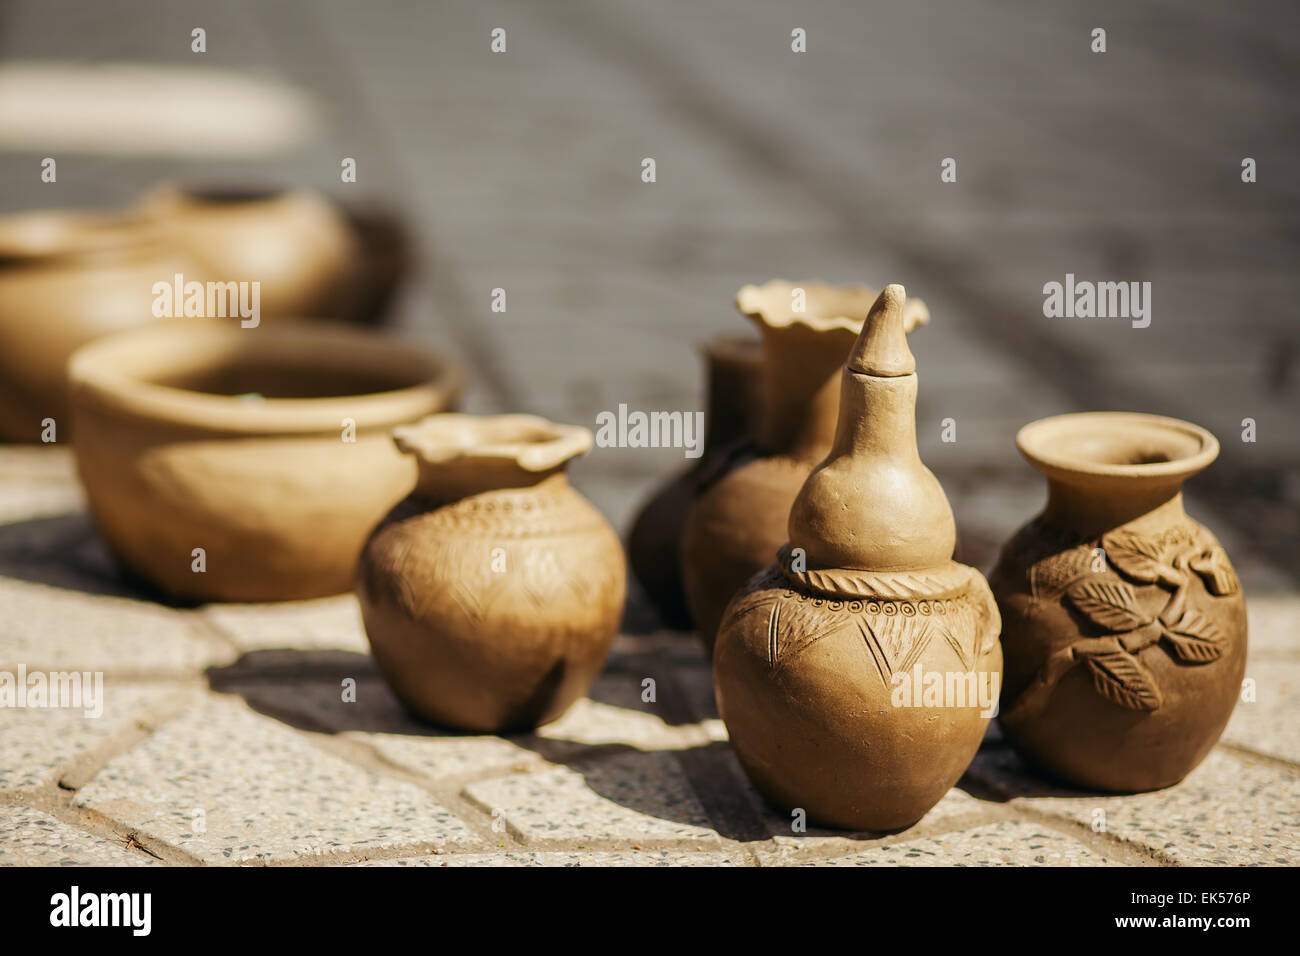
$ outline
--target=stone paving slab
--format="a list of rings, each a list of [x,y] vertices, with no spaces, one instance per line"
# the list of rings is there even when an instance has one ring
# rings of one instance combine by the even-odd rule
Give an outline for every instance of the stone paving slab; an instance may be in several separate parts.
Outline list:
[[[284,602],[277,604],[212,604],[204,607],[201,612],[240,652],[285,648],[304,650],[339,650],[368,655],[369,648],[357,603],[351,593],[317,600]]]
[[[35,809],[17,806],[0,806],[0,865],[9,866],[72,867],[99,866],[157,866],[161,862],[143,851],[94,836]]]
[[[196,675],[204,668],[229,662],[234,652],[201,635],[191,612],[177,611],[151,603],[95,594],[0,576],[0,607],[5,608],[5,621],[0,633],[0,669],[12,670],[24,663],[29,671],[75,669],[126,675],[169,675],[179,677]]]
[[[1252,656],[1247,663],[1247,679],[1255,680],[1254,701],[1239,700],[1222,740],[1257,752],[1285,759],[1300,766],[1300,680],[1300,660]],[[1300,784],[1297,784],[1297,797],[1300,798]]]
[[[399,846],[469,847],[481,841],[461,820],[419,788],[351,764],[316,747],[309,740],[227,698],[214,698],[161,728],[150,739],[111,762],[76,797],[76,805],[93,809],[151,837],[207,863],[282,862],[317,855],[371,851]]]
[[[969,866],[990,867],[1023,866],[1099,866],[1122,865],[1077,841],[1042,825],[1013,820],[1009,820],[926,838],[882,845],[857,854],[812,862],[804,865],[824,867]]]
[[[752,865],[742,852],[727,853],[666,850],[648,850],[624,852],[536,852],[504,851],[493,854],[475,854],[431,855],[365,862],[351,865],[367,867],[725,867]]]
[[[967,774],[1013,801],[1013,806],[1069,819],[1086,828],[1096,828],[1161,860],[1187,865],[1293,865],[1300,856],[1300,776],[1293,767],[1280,767],[1272,760],[1243,758],[1217,749],[1181,783],[1165,790],[1128,796],[1088,794],[1056,787],[1033,776],[1009,747],[984,748]]]
[[[0,708],[0,791],[27,790],[58,784],[61,774],[72,763],[130,731],[147,729],[160,709],[175,706],[195,696],[196,691],[169,685],[122,683],[108,678],[102,685],[102,697],[89,715],[85,708]]]
[[[647,841],[699,843],[718,842],[717,833],[673,755],[661,753],[629,753],[584,764],[580,769],[561,768],[530,774],[519,774],[467,784],[463,794],[484,812],[503,822],[508,832],[522,842],[577,841],[581,843],[616,842],[629,846]]]

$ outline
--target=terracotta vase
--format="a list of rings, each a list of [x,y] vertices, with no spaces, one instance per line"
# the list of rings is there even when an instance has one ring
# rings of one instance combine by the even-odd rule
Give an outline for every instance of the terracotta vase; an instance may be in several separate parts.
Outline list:
[[[152,285],[190,267],[190,262],[171,249],[151,227],[126,217],[58,211],[43,211],[0,217],[0,439],[41,442],[46,418],[55,420],[55,440],[71,439],[65,368],[69,356],[82,345],[102,335],[154,321]]]
[[[397,446],[419,464],[415,491],[388,514],[370,536],[357,571],[356,588],[375,660],[396,696],[414,713],[443,726],[481,732],[520,731],[555,719],[586,692],[601,669],[621,619],[626,590],[626,570],[619,538],[600,513],[567,482],[567,461],[591,449],[591,432],[523,415],[488,417],[442,414],[393,432]]]
[[[752,441],[731,448],[725,458],[701,473],[682,537],[682,572],[691,615],[701,639],[711,648],[726,604],[747,580],[771,562],[786,537],[786,522],[790,507],[813,466],[829,452],[836,429],[839,400],[839,372],[877,293],[863,286],[833,286],[815,282],[798,284],[775,280],[760,287],[746,286],[737,294],[737,307],[760,328],[763,352],[757,432]],[[909,331],[928,320],[928,311],[921,300],[910,300],[905,307],[905,325]],[[804,292],[803,311],[795,311],[797,290]]]
[[[733,336],[719,336],[703,348],[706,367],[706,439],[700,459],[663,484],[641,509],[630,532],[628,546],[629,564],[636,578],[667,626],[683,630],[690,629],[691,619],[682,578],[680,551],[683,529],[701,477],[713,469],[718,458],[734,442],[751,436],[756,422],[762,352],[759,341]]]
[[[216,321],[178,319],[104,338],[79,350],[68,364],[77,462],[96,526],[126,568],[174,596],[200,600],[267,601],[317,597],[349,590],[359,552],[371,528],[415,485],[415,462],[393,449],[389,429],[453,406],[462,381],[458,370],[435,354],[364,331],[321,323],[284,322],[247,329]]]
[[[1001,677],[998,612],[988,585],[977,570],[953,561],[956,523],[941,486],[919,458],[914,424],[918,379],[904,332],[904,289],[892,284],[880,294],[843,370],[838,427],[829,456],[807,477],[789,513],[788,539],[777,560],[742,588],[726,610],[712,663],[718,706],[738,758],[757,787],[787,812],[801,807],[812,822],[857,830],[892,831],[915,823],[957,782],[974,756],[996,707]]]
[[[1240,692],[1246,660],[1246,607],[1238,580],[1216,537],[1184,512],[1181,484],[1217,458],[1219,442],[1206,429],[1175,419],[1133,413],[1086,413],[1046,418],[1023,427],[1016,438],[1021,453],[1048,478],[1048,501],[1044,510],[1005,545],[991,580],[1003,614],[1006,678],[1000,722],[1010,742],[1031,762],[1058,779],[1083,788],[1124,792],[1157,789],[1177,783],[1206,756],[1224,730]]]
[[[166,183],[140,199],[134,211],[159,225],[196,264],[202,274],[185,277],[202,282],[256,281],[260,283],[260,310],[264,317],[347,318],[355,311],[364,279],[362,249],[344,214],[320,195],[300,190],[197,189]]]

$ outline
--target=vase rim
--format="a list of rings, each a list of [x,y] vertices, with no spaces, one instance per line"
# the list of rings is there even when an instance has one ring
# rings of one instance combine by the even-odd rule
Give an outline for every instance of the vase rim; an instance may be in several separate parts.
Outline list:
[[[1203,427],[1175,418],[1137,412],[1087,412],[1065,414],[1040,419],[1023,426],[1016,435],[1016,446],[1029,463],[1049,477],[1067,481],[1121,479],[1180,482],[1205,468],[1218,456],[1220,446],[1216,437]]]
[[[845,331],[856,338],[881,291],[865,284],[833,284],[818,280],[808,280],[795,283],[782,279],[772,279],[760,285],[745,285],[737,292],[735,302],[739,311],[762,327],[775,330],[801,328],[819,332]],[[927,305],[920,299],[907,299],[904,310],[905,331],[910,332],[929,321],[930,316]],[[794,312],[792,304],[794,289],[804,289],[808,303],[807,312]]]
[[[593,435],[589,429],[579,426],[559,424],[535,415],[513,414],[487,416],[457,413],[440,413],[392,430],[394,443],[400,451],[416,456],[422,463],[433,465],[462,464],[475,461],[512,463],[529,472],[551,471],[588,452],[593,445]]]

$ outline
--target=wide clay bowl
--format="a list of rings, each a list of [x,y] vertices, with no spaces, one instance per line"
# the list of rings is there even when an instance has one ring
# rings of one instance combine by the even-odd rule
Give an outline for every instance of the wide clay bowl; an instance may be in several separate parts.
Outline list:
[[[186,599],[246,601],[301,599],[348,591],[356,561],[369,530],[415,485],[416,463],[395,449],[387,433],[393,427],[454,406],[462,380],[458,370],[439,356],[359,330],[319,324],[284,323],[250,329],[179,319],[105,338],[80,349],[68,363],[76,458],[97,526],[124,566],[167,592]]]

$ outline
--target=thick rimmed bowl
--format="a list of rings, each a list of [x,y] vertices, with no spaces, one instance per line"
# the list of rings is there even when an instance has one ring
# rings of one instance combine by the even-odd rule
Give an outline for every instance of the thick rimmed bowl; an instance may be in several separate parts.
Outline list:
[[[319,324],[282,323],[250,329],[182,319],[108,337],[80,349],[68,363],[78,467],[97,526],[123,565],[172,595],[189,599],[247,601],[301,599],[347,591],[366,534],[415,483],[416,463],[392,447],[391,428],[454,407],[462,379],[457,369],[437,355],[363,331]]]

